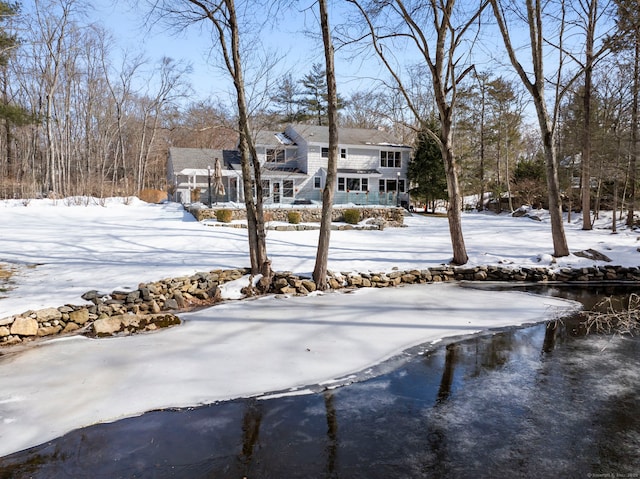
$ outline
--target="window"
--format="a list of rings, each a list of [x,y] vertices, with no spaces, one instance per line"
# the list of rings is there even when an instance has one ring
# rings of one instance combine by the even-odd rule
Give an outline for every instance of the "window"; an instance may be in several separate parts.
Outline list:
[[[366,192],[368,189],[368,178],[360,178],[338,177],[338,191],[357,191]]]
[[[294,184],[293,180],[283,180],[283,197],[288,198],[293,198],[294,194]]]
[[[346,159],[347,157],[347,150],[345,148],[341,148],[343,149],[340,149],[340,158],[342,159]]]
[[[263,195],[262,193],[263,198],[266,198],[270,197],[271,192],[269,180],[261,180],[262,190]]]
[[[388,192],[405,192],[405,179],[400,179],[396,180],[394,179],[379,179],[379,190],[381,193]]]
[[[400,151],[380,151],[380,167],[397,168],[401,168],[402,160],[401,161],[402,155]]]
[[[324,158],[328,158],[329,156],[329,148],[327,147],[322,147],[321,150],[321,157]]]
[[[274,149],[268,148],[266,151],[266,161],[270,163],[285,163],[285,151],[281,149]]]
[[[314,189],[321,189],[321,177],[319,176],[315,176],[314,179]]]

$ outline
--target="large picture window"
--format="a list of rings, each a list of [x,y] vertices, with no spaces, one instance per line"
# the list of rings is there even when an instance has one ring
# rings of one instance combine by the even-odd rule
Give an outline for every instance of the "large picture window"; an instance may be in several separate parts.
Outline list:
[[[401,168],[402,162],[402,155],[400,151],[380,151],[380,167],[393,168]]]
[[[381,193],[390,192],[405,192],[405,179],[379,179],[379,190]]]
[[[364,192],[368,191],[368,178],[360,178],[342,177],[338,177],[338,191],[357,191]]]

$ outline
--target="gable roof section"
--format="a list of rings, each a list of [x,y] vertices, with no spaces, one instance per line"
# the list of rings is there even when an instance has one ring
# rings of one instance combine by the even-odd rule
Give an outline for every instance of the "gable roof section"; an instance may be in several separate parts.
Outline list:
[[[371,129],[347,128],[339,128],[339,144],[344,145],[367,146],[388,146],[409,148],[409,146],[403,144],[391,134],[383,130]],[[289,126],[309,143],[322,144],[328,144],[329,140],[328,126],[323,126],[299,124],[293,124]]]
[[[176,174],[186,169],[199,170],[205,170],[209,167],[214,168],[215,162],[215,158],[220,158],[222,169],[230,169],[230,164],[239,163],[239,152],[232,150],[202,149],[203,148],[182,148],[172,147],[169,150],[173,172]]]
[[[296,143],[284,133],[275,131],[259,131],[255,133],[254,140],[255,145],[266,146],[292,146]]]

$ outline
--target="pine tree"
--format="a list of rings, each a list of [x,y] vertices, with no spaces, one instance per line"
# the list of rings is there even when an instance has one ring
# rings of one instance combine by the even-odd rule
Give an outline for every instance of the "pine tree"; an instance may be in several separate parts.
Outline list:
[[[410,191],[411,195],[425,199],[425,208],[431,205],[434,212],[436,200],[448,198],[446,176],[440,148],[438,144],[433,137],[439,129],[436,119],[431,119],[418,134],[415,145],[414,154],[408,166],[408,178],[411,183],[415,185]]]
[[[328,89],[326,79],[326,72],[321,64],[317,63],[312,66],[312,70],[299,81],[304,87],[300,104],[305,113],[305,120],[309,120],[313,119],[316,124],[321,126],[328,124]],[[344,107],[345,102],[339,94],[337,100],[337,109],[340,110]]]

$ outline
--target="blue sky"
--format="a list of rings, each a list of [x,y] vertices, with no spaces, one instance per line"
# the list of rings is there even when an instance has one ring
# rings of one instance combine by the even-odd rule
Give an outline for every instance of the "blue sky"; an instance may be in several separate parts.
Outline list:
[[[90,14],[91,19],[102,24],[114,34],[119,48],[145,53],[151,62],[156,62],[165,55],[177,61],[185,61],[191,64],[193,69],[190,79],[195,92],[193,100],[205,99],[214,96],[228,103],[231,86],[226,74],[213,66],[211,60],[207,58],[211,47],[211,42],[208,36],[211,27],[205,23],[189,28],[179,33],[165,31],[160,25],[149,30],[144,25],[145,10],[140,6],[133,7],[124,1],[98,0],[93,3],[94,10]],[[314,63],[324,63],[324,56],[320,40],[316,41],[303,32],[312,29],[319,30],[314,12],[306,11],[291,11],[281,15],[275,27],[266,26],[261,35],[261,39],[269,50],[274,52],[282,59],[274,69],[273,78],[279,78],[289,70],[296,80],[309,72]],[[360,75],[377,77],[381,75],[379,68],[373,64],[364,65],[344,58],[339,51],[336,55],[336,60],[339,88],[343,96],[347,96],[350,92],[366,88],[371,82],[356,77]]]

